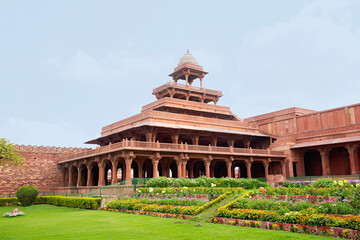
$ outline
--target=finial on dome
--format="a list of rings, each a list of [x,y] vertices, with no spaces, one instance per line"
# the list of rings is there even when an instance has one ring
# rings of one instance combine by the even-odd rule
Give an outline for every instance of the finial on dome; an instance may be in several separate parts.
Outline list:
[[[190,50],[187,50],[187,52],[180,60],[178,64],[179,67],[181,65],[187,63],[198,65],[197,59],[188,51]]]

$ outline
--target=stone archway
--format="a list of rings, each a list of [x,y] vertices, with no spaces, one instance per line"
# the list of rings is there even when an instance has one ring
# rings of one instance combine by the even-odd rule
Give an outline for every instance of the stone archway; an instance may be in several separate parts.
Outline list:
[[[152,178],[153,176],[153,168],[152,161],[150,159],[146,159],[144,162],[143,166],[144,176],[146,178]]]
[[[91,185],[94,186],[98,186],[99,178],[99,168],[97,163],[95,162],[94,161],[91,165]]]
[[[351,171],[350,170],[350,161],[349,154],[347,149],[343,147],[334,147],[329,153],[329,162],[331,175],[350,175]]]
[[[308,176],[319,176],[323,175],[322,169],[322,165],[321,156],[318,150],[311,150],[306,152],[305,151],[304,157],[305,175]]]
[[[70,187],[77,186],[78,172],[77,168],[74,165],[70,167],[71,174]]]
[[[262,162],[253,162],[251,166],[251,177],[254,178],[264,178],[265,176],[265,170],[264,166]]]
[[[219,161],[214,161],[213,165],[214,167],[214,177],[217,178],[225,177],[229,176],[227,174],[227,166],[225,160],[217,160]]]
[[[85,186],[87,185],[87,181],[88,173],[87,166],[85,164],[81,164],[79,169],[81,176],[79,186]]]
[[[243,161],[235,160],[232,164],[232,176],[235,178],[247,178],[247,169],[246,165]]]

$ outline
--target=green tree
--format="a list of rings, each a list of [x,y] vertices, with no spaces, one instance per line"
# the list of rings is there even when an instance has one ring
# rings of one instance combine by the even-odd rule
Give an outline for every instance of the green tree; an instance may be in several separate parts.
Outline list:
[[[8,167],[15,166],[22,166],[24,159],[22,155],[16,152],[16,150],[13,144],[10,143],[9,140],[8,140],[4,138],[0,138],[0,166]]]

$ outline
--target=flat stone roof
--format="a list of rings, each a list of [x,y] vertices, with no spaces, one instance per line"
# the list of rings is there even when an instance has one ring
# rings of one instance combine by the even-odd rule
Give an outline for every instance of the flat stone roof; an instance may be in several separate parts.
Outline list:
[[[292,149],[297,149],[311,147],[320,146],[337,144],[344,143],[356,142],[360,141],[360,136],[356,136],[352,137],[340,138],[335,139],[323,140],[308,142],[307,142],[296,144],[295,145],[290,148]]]

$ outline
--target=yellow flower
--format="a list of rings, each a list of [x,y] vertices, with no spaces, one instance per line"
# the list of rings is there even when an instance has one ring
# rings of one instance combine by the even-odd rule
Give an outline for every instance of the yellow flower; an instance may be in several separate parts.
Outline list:
[[[360,184],[356,184],[356,187],[359,187],[360,185]]]
[[[340,179],[339,184],[343,184],[343,181],[341,180]]]
[[[347,182],[347,180],[344,180],[345,185]]]
[[[335,181],[332,183],[337,184],[337,182]]]

